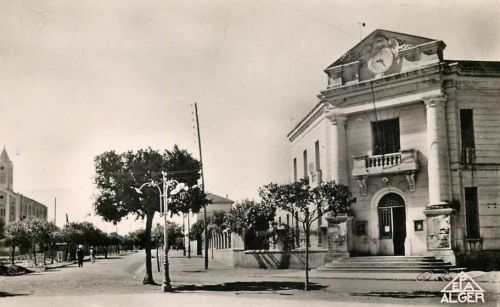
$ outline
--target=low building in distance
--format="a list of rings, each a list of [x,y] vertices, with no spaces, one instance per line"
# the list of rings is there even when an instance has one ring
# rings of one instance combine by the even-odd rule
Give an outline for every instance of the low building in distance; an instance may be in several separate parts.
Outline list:
[[[40,203],[19,193],[14,192],[13,187],[13,164],[9,157],[5,148],[4,148],[0,156],[0,218],[4,220],[7,225],[14,222],[22,220],[26,218],[34,218],[47,220],[47,207]]]

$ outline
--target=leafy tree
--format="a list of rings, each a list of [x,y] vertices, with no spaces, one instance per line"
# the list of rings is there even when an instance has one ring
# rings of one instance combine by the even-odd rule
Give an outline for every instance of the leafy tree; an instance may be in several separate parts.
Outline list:
[[[259,203],[249,200],[244,200],[244,201],[235,205],[225,217],[225,225],[228,230],[239,234],[244,237],[245,249],[269,249],[269,230],[274,219],[276,211],[276,206],[271,203],[267,203],[263,202]]]
[[[204,230],[204,225],[203,220],[197,220],[195,223],[191,224],[190,228],[190,232],[189,234],[190,236],[189,241],[194,240],[202,240],[202,238]]]
[[[5,237],[5,223],[4,219],[1,219],[0,217],[0,240],[4,239]]]
[[[111,245],[116,253],[120,253],[120,246],[129,247],[128,249],[133,249],[133,245],[131,242],[130,238],[127,236],[121,236],[115,232],[111,232],[108,236],[108,245]]]
[[[68,241],[67,252],[73,257],[75,255],[77,246],[81,244],[89,246],[94,245],[105,245],[105,236],[103,232],[90,222],[73,222],[64,226],[61,232],[62,237],[67,243]]]
[[[224,211],[214,211],[213,214],[207,217],[207,227],[208,233],[211,237],[212,234],[220,234],[225,228],[225,223],[226,215]]]
[[[41,220],[38,224],[39,229],[38,230],[39,235],[36,243],[40,245],[42,252],[44,252],[46,247],[50,248],[49,249],[51,259],[51,263],[53,263],[54,257],[53,253],[53,249],[58,239],[61,239],[59,229],[53,222],[49,222]],[[43,258],[44,264],[46,264],[45,260],[45,253],[43,253]]]
[[[11,261],[14,265],[15,250],[17,246],[21,250],[30,247],[30,238],[27,231],[25,223],[22,221],[17,221],[6,226],[6,244],[11,246]]]
[[[159,211],[159,193],[157,187],[145,186],[140,195],[135,189],[147,182],[161,182],[162,172],[167,172],[167,179],[175,179],[192,187],[198,183],[200,163],[186,151],[174,146],[173,150],[161,153],[150,148],[134,152],[130,151],[120,154],[113,151],[105,152],[94,159],[96,174],[94,181],[98,191],[94,206],[95,210],[106,222],[118,222],[129,214],[146,220],[144,246],[146,254],[146,276],[143,282],[147,284],[154,284],[151,262],[151,236],[152,224],[156,211]],[[205,202],[206,197],[200,189],[192,188],[187,192],[170,197],[168,207],[171,215],[189,211],[198,212]]]
[[[300,212],[298,219],[302,226],[306,237],[305,252],[305,290],[308,291],[309,279],[309,251],[311,227],[313,223],[324,214],[330,214],[334,216],[341,214],[349,214],[351,204],[357,201],[352,195],[347,186],[341,184],[337,184],[333,181],[323,183],[312,189],[307,179],[302,179],[299,181],[280,185],[272,183],[265,186],[259,189],[259,193],[263,203],[277,207],[292,214],[296,211]]]
[[[48,234],[46,233],[47,229],[44,224],[44,221],[37,219],[27,218],[21,222],[24,223],[25,227],[30,243],[31,250],[33,255],[33,262],[36,266],[37,262],[36,253],[36,247],[38,243],[43,252],[43,243]]]

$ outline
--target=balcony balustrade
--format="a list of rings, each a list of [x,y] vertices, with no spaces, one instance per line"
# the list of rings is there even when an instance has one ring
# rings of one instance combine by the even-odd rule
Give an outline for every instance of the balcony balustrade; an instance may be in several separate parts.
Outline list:
[[[353,166],[352,175],[355,176],[365,176],[387,174],[405,172],[416,171],[418,168],[418,151],[411,149],[409,150],[401,150],[399,152],[381,155],[355,157]]]

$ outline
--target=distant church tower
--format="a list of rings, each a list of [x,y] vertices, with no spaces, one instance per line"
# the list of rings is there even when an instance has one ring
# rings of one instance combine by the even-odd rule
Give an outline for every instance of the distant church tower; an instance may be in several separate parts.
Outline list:
[[[6,151],[5,146],[0,156],[0,187],[8,189],[13,190],[13,164],[8,155]]]

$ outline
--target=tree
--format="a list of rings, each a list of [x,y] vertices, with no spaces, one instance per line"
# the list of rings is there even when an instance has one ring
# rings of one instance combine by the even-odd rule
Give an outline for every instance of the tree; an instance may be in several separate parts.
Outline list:
[[[1,219],[0,217],[0,240],[2,240],[5,236],[5,223],[4,219]]]
[[[80,244],[89,246],[94,245],[105,245],[104,238],[104,233],[94,225],[89,222],[73,222],[64,226],[61,232],[61,235],[64,241],[68,242],[67,251],[72,258],[75,255],[77,246]]]
[[[334,216],[341,214],[349,214],[351,204],[357,201],[352,195],[347,186],[341,184],[337,184],[333,181],[323,183],[312,189],[307,179],[302,179],[299,181],[280,185],[272,183],[260,188],[259,192],[262,202],[271,206],[275,205],[279,208],[292,214],[296,211],[300,212],[298,219],[302,226],[306,237],[305,252],[305,286],[304,288],[307,292],[309,284],[309,252],[311,225],[324,214],[330,214]]]
[[[225,217],[225,225],[228,230],[243,236],[245,244],[245,249],[269,249],[269,230],[274,219],[276,211],[276,207],[274,204],[262,202],[258,203],[250,200],[246,200],[236,204]]]
[[[167,172],[167,179],[174,179],[191,187],[190,191],[170,197],[168,207],[171,215],[189,211],[196,212],[205,204],[206,195],[195,187],[199,178],[200,163],[185,150],[180,150],[176,144],[172,150],[161,153],[150,148],[134,152],[130,151],[120,154],[113,151],[105,152],[94,159],[96,174],[94,180],[98,191],[94,206],[95,211],[106,221],[116,223],[131,213],[137,218],[146,219],[144,247],[146,254],[146,275],[143,284],[154,284],[151,262],[151,236],[152,224],[156,211],[159,211],[159,193],[157,187],[145,186],[140,195],[135,189],[147,182],[161,182],[163,172]]]
[[[37,266],[36,249],[37,243],[43,252],[43,245],[44,239],[47,235],[46,230],[47,232],[47,228],[44,224],[44,221],[37,219],[27,218],[22,221],[25,225],[26,232],[29,238],[31,248],[33,257],[33,263]]]
[[[15,249],[19,246],[19,249],[26,248],[30,246],[30,239],[27,230],[23,221],[17,221],[6,226],[6,237],[7,239],[6,244],[11,246],[11,261],[14,266]]]

